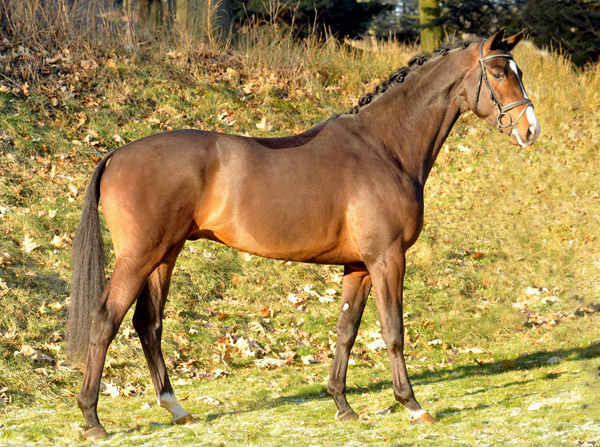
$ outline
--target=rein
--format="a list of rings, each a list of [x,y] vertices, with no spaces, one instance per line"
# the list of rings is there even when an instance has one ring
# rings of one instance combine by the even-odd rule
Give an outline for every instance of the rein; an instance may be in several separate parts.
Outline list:
[[[495,58],[505,58],[513,60],[513,56],[507,53],[490,55],[486,57],[483,57],[483,47],[486,40],[483,40],[479,48],[479,62],[481,69],[481,73],[477,89],[477,93],[475,103],[475,111],[478,107],[479,97],[482,84],[485,81],[491,99],[498,113],[496,120],[495,127],[501,130],[509,127],[509,133],[511,132],[523,115],[527,108],[526,106],[518,116],[516,120],[513,122],[512,118],[507,112],[512,109],[521,105],[533,106],[531,100],[525,97],[522,99],[515,101],[503,106],[498,99],[492,88],[485,69],[485,62]],[[504,117],[508,117],[508,124],[503,124]],[[521,83],[522,90],[524,91],[522,84]]]

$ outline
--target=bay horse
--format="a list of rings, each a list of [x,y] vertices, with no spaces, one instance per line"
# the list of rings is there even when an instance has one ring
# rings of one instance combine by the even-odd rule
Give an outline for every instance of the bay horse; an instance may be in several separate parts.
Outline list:
[[[337,406],[336,420],[358,419],[345,397],[348,360],[372,284],[377,308],[389,358],[395,399],[406,406],[414,422],[431,423],[435,420],[415,399],[403,357],[403,285],[406,250],[415,243],[423,226],[423,188],[438,153],[459,115],[469,109],[523,146],[533,145],[541,129],[521,80],[521,74],[510,52],[523,36],[523,32],[506,38],[502,29],[486,40],[465,42],[416,57],[362,99],[349,113],[336,115],[298,135],[279,138],[253,138],[196,130],[171,131],[143,138],[118,149],[99,162],[91,178],[73,246],[73,274],[67,333],[69,353],[86,361],[78,403],[85,419],[84,438],[97,439],[107,435],[97,416],[99,387],[107,350],[129,308],[137,301],[133,321],[146,357],[159,405],[170,411],[173,423],[191,423],[194,419],[177,401],[167,373],[161,349],[162,321],[171,276],[177,258],[187,240],[208,239],[254,254],[273,259],[344,265],[337,342],[327,391]],[[113,274],[105,289],[104,253],[98,207],[100,198],[116,256]]]

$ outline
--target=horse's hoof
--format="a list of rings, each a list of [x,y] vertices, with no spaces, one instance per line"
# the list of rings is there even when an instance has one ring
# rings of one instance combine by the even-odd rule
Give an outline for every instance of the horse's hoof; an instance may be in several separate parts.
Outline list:
[[[347,411],[343,413],[336,413],[335,420],[338,421],[342,422],[347,421],[356,421],[361,419],[361,418],[357,413],[350,409],[350,410]]]
[[[411,423],[415,424],[430,425],[435,423],[437,421],[427,412],[426,412],[415,418],[411,418]]]
[[[188,414],[176,420],[171,421],[175,424],[180,425],[189,425],[194,423],[195,422],[194,419],[191,414]]]
[[[103,438],[107,436],[107,432],[106,431],[101,424],[88,429],[84,431],[82,436],[86,439],[92,441],[94,441]]]

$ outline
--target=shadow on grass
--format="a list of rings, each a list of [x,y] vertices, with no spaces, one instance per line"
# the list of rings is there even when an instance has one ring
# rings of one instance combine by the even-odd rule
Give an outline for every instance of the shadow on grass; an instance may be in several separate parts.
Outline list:
[[[600,358],[600,345],[596,344],[592,344],[586,347],[577,347],[566,349],[560,349],[548,351],[540,351],[524,354],[512,359],[504,359],[488,363],[477,363],[474,359],[472,364],[457,367],[452,369],[448,368],[438,371],[433,372],[428,370],[415,374],[410,374],[411,380],[416,384],[427,384],[437,382],[441,380],[453,380],[482,375],[501,374],[508,371],[519,370],[525,371],[549,365],[548,360],[553,357],[557,357],[563,361],[574,361],[584,359]],[[552,378],[556,377],[549,374],[547,378]]]
[[[434,372],[428,371],[411,375],[413,384],[427,384],[437,382],[462,379],[472,377],[499,374],[515,370],[524,371],[548,366],[548,359],[555,356],[567,361],[574,361],[584,359],[600,358],[600,345],[593,345],[583,348],[560,349],[549,351],[539,351],[520,356],[507,363],[507,359],[484,364],[475,363],[471,365],[458,366]],[[205,417],[208,422],[225,416],[249,413],[266,409],[270,409],[285,405],[299,404],[306,401],[323,400],[331,399],[320,384],[317,390],[314,385],[310,385],[301,392],[272,399],[266,399],[261,402],[256,402],[234,411],[210,414]],[[347,395],[360,394],[378,391],[384,388],[392,388],[391,380],[385,380],[362,387],[352,387],[347,389]],[[476,394],[511,386],[521,385],[531,382],[537,379],[529,379],[529,380],[507,383],[474,391],[468,394]],[[460,409],[452,408],[441,410],[439,415],[443,418],[462,411],[486,408],[492,404],[480,404],[473,407]],[[335,408],[332,401],[332,414]],[[547,379],[552,379],[552,375],[548,375]],[[494,405],[499,403],[494,401]]]

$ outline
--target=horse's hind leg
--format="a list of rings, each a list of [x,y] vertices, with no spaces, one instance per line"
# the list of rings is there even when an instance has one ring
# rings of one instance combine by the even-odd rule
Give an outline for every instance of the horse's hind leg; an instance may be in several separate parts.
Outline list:
[[[83,436],[88,439],[97,439],[107,435],[99,421],[97,413],[98,396],[103,368],[108,347],[114,338],[126,313],[140,293],[153,266],[142,263],[137,264],[131,258],[126,261],[122,259],[117,259],[112,277],[105,291],[98,309],[95,313],[90,334],[90,342],[86,359],[86,366],[81,389],[78,395],[78,404],[83,413],[86,425]]]
[[[350,351],[355,341],[363,312],[371,286],[370,275],[366,269],[355,270],[346,265],[342,285],[341,308],[337,325],[337,340],[333,364],[328,384],[328,394],[333,398],[338,409],[336,420],[355,420],[359,418],[349,405],[345,396],[346,386],[346,376]]]
[[[155,389],[158,404],[169,411],[172,415],[172,422],[179,424],[194,422],[192,416],[180,406],[175,397],[168,375],[161,348],[162,324],[163,314],[170,283],[171,276],[176,259],[183,245],[174,250],[151,274],[137,302],[133,320],[134,327],[138,333],[148,365]]]

